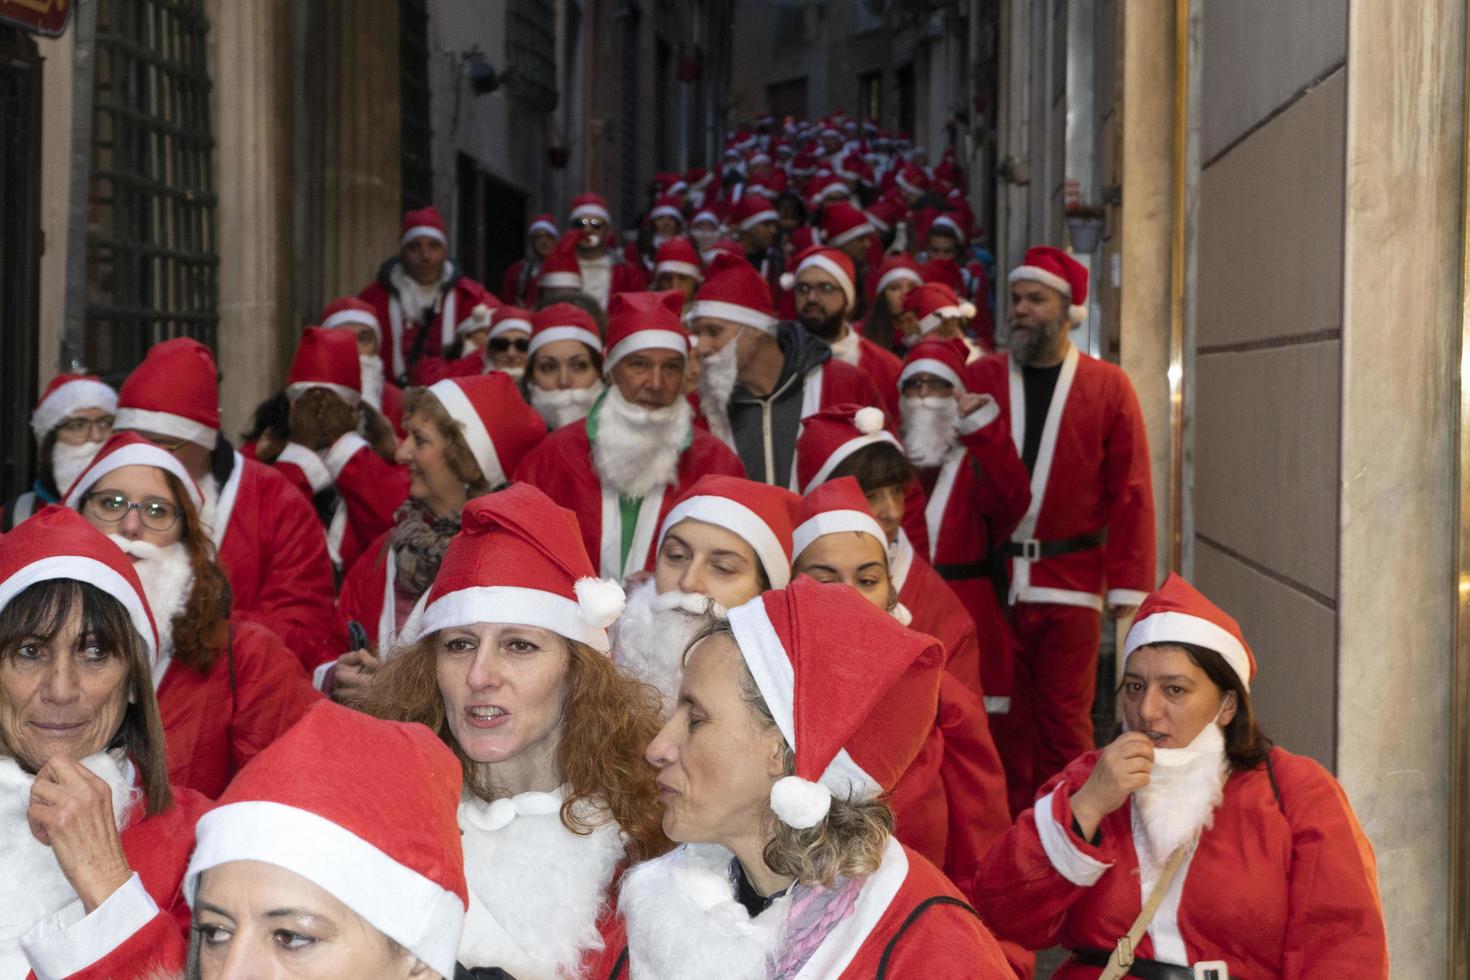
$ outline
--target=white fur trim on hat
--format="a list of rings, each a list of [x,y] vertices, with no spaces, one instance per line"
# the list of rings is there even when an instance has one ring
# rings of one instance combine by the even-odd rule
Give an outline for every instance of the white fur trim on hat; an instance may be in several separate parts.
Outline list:
[[[196,510],[201,509],[203,504],[202,494],[196,482],[174,455],[160,446],[133,443],[123,446],[96,460],[83,472],[66,492],[65,505],[73,509],[80,510],[82,497],[106,475],[120,468],[134,465],[149,466],[169,472],[181,482]]]
[[[878,218],[869,212],[864,211],[864,215],[870,224],[880,231],[885,233],[892,230],[893,226],[891,223]]]
[[[478,330],[486,329],[490,326],[491,316],[491,308],[485,304],[477,304],[466,317],[461,320],[456,326],[456,336],[463,337]]]
[[[758,329],[768,334],[774,335],[778,320],[774,317],[752,308],[729,302],[708,300],[701,300],[694,302],[686,315],[686,320],[691,321],[704,317],[729,321]]]
[[[460,424],[462,433],[487,483],[492,487],[498,486],[508,479],[499,460],[496,449],[483,420],[462,388],[451,379],[443,379],[428,387],[427,391],[437,399],[451,418]]]
[[[420,621],[418,636],[422,637],[440,630],[480,623],[520,624],[545,629],[571,640],[584,643],[602,653],[607,653],[610,647],[605,627],[593,625],[589,620],[604,621],[607,608],[602,597],[594,595],[585,603],[545,590],[516,586],[475,586],[444,594],[427,605]]]
[[[665,205],[652,209],[649,213],[649,217],[650,221],[660,217],[671,217],[677,219],[682,226],[684,219],[684,215],[678,208],[670,205]]]
[[[537,350],[549,343],[565,340],[579,341],[599,353],[603,352],[601,338],[584,327],[572,325],[561,325],[547,328],[533,335],[530,339],[528,347],[528,355],[534,355]]]
[[[559,234],[557,227],[551,222],[544,220],[539,220],[531,223],[527,231],[527,237],[537,231],[543,231],[555,237]]]
[[[957,374],[945,362],[931,358],[919,358],[905,365],[902,370],[899,379],[900,388],[913,376],[923,373],[934,375],[947,381],[957,389],[961,391],[967,390],[963,382]]]
[[[403,865],[375,845],[326,818],[306,810],[271,801],[242,801],[214,809],[198,821],[195,847],[184,881],[184,892],[192,908],[202,872],[235,861],[258,861],[293,871],[326,891],[440,975],[452,978],[465,909],[458,896],[413,868]]]
[[[612,224],[612,217],[609,211],[601,205],[593,203],[585,203],[574,208],[570,213],[570,218],[574,221],[583,217],[599,217],[608,224]]]
[[[351,324],[370,327],[377,336],[381,337],[381,326],[375,316],[363,310],[348,308],[337,312],[324,319],[321,326],[327,329],[335,328]]]
[[[116,391],[106,384],[96,380],[84,378],[64,383],[44,398],[32,412],[31,423],[37,442],[41,442],[46,434],[79,409],[94,408],[116,414],[118,397]]]
[[[1059,291],[1064,297],[1070,299],[1072,292],[1071,286],[1066,279],[1046,269],[1035,266],[1021,265],[1012,270],[1008,277],[1008,283],[1013,284],[1018,281],[1035,281]]]
[[[1159,612],[1136,621],[1130,629],[1125,642],[1125,661],[1136,650],[1146,645],[1169,643],[1186,643],[1212,650],[1220,654],[1240,678],[1245,689],[1249,691],[1250,677],[1250,659],[1240,641],[1228,631],[1206,619],[1181,612]]]
[[[531,335],[533,331],[533,324],[525,319],[513,317],[496,321],[489,332],[487,339],[493,339],[513,330],[519,330]]]
[[[899,441],[886,429],[875,433],[856,436],[846,441],[831,454],[802,492],[806,493],[825,482],[841,462],[858,450],[880,442],[888,442],[903,451]]]
[[[408,228],[400,237],[399,248],[401,249],[416,238],[423,237],[431,238],[447,246],[447,239],[443,230],[431,225],[419,225]]]
[[[687,357],[690,347],[687,335],[672,330],[638,330],[622,339],[607,353],[604,363],[604,374],[609,373],[614,365],[627,356],[641,350],[659,349],[673,351],[683,354]]]
[[[683,520],[690,519],[714,525],[734,533],[751,546],[773,588],[784,588],[790,581],[790,560],[774,532],[756,513],[744,505],[730,498],[713,495],[699,495],[682,500],[670,511],[663,524],[659,539],[659,547],[670,530]]]
[[[941,214],[933,220],[931,227],[936,226],[941,226],[950,229],[958,240],[963,244],[966,240],[966,236],[958,223],[951,217],[947,215]]]
[[[867,533],[877,540],[886,554],[888,546],[887,535],[870,513],[851,510],[834,510],[813,515],[796,528],[793,535],[793,558],[798,558],[806,548],[819,538],[831,534],[845,532]]]
[[[580,289],[582,285],[582,280],[579,273],[567,272],[546,272],[539,276],[538,283],[541,288],[554,289]]]
[[[743,219],[740,223],[738,227],[741,232],[745,232],[750,230],[756,225],[768,221],[774,221],[779,219],[779,214],[774,208],[768,208]]]
[[[874,230],[872,224],[866,221],[834,236],[827,243],[833,246],[840,246],[863,236],[872,234]]]
[[[215,447],[219,434],[217,430],[201,423],[176,414],[135,408],[120,408],[116,414],[114,429],[156,433],[182,439],[211,450]]]
[[[951,318],[958,318],[971,319],[974,314],[973,304],[961,303],[959,304],[938,308],[918,322],[921,335],[931,333],[941,325],[944,319]],[[969,313],[965,312],[968,307]]]
[[[686,276],[700,280],[703,276],[702,271],[698,265],[691,263],[674,260],[665,260],[656,264],[654,272],[656,278],[659,274],[668,273]]]
[[[818,253],[808,257],[800,263],[796,271],[798,275],[803,271],[809,268],[819,268],[828,273],[835,279],[842,290],[849,304],[853,304],[855,293],[854,284],[848,275],[839,264],[825,254]]]
[[[889,270],[879,279],[875,287],[875,292],[880,293],[889,285],[896,281],[907,279],[919,285],[923,285],[923,279],[920,273],[915,270],[903,266],[899,266]]]
[[[52,555],[27,564],[0,583],[0,609],[4,609],[19,594],[37,583],[58,580],[72,580],[92,585],[121,602],[128,614],[130,622],[143,639],[148,650],[150,664],[157,654],[157,639],[144,599],[120,573],[111,567],[93,558],[73,555]]]
[[[361,396],[360,392],[344,385],[329,382],[309,381],[307,382],[296,382],[286,386],[285,391],[290,402],[294,402],[307,391],[313,389],[323,389],[333,392],[349,405],[355,407],[360,400]]]

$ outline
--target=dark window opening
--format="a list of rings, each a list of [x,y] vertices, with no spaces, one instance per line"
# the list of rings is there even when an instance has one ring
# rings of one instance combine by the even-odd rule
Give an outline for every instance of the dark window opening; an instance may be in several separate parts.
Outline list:
[[[29,416],[37,394],[39,246],[39,203],[41,126],[41,64],[34,41],[21,32],[0,26],[0,297],[5,298],[0,304],[0,493],[6,501],[27,488],[34,464]]]
[[[401,197],[403,210],[421,208],[433,203],[432,133],[430,115],[430,90],[428,72],[428,19],[426,0],[400,0],[400,58],[401,144]]]
[[[471,156],[460,154],[457,160],[459,199],[459,228],[456,257],[466,274],[482,282],[493,292],[498,292],[508,266],[524,256],[525,228],[527,224],[527,195],[513,186],[485,172]]]
[[[881,109],[882,75],[881,70],[875,70],[858,76],[859,97],[858,102],[861,118],[882,119]]]

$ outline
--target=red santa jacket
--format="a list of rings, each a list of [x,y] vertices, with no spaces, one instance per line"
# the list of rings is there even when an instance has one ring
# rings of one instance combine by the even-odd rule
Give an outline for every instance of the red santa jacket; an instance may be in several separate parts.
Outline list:
[[[899,402],[899,379],[902,369],[902,361],[892,352],[863,337],[854,329],[850,327],[847,336],[832,345],[834,359],[858,368],[871,380],[880,397],[879,405],[893,418],[898,418]]]
[[[25,947],[34,971],[69,980],[128,980],[182,973],[186,964],[192,913],[183,895],[182,882],[193,847],[195,823],[213,806],[207,798],[187,788],[172,787],[173,805],[157,815],[148,815],[142,801],[133,808],[120,835],[123,852],[135,876],[105,900],[92,914]]]
[[[409,477],[404,468],[384,460],[354,431],[340,437],[325,454],[318,454],[296,443],[288,443],[273,464],[311,502],[317,493],[334,488],[339,500],[326,528],[329,557],[339,569],[347,569],[376,537],[393,526],[394,512],[408,497]]]
[[[350,649],[348,622],[355,621],[364,626],[370,650],[379,656],[391,648],[395,635],[406,620],[411,602],[404,602],[406,609],[400,610],[397,592],[396,564],[389,544],[391,529],[372,542],[348,571],[342,582],[327,651],[311,669],[313,687],[326,691],[327,676],[338,655]]]
[[[1072,346],[1061,366],[1031,477],[1031,503],[1011,537],[1015,543],[1061,541],[1106,532],[1106,545],[1035,560],[1016,558],[1011,563],[1010,600],[1102,608],[1104,588],[1108,604],[1138,605],[1155,583],[1155,532],[1149,453],[1142,414],[1130,382],[1119,367],[1083,354]],[[986,356],[969,366],[972,390],[988,392],[997,399],[1018,453],[1024,445],[1026,423],[1022,369],[1005,354]]]
[[[251,622],[232,623],[230,652],[221,651],[206,674],[175,660],[168,661],[156,694],[166,738],[170,783],[192,789],[212,799],[217,798],[240,768],[296,722],[320,697],[311,687],[299,661],[273,633]]]
[[[232,618],[257,623],[273,631],[305,664],[328,642],[335,579],[323,529],[312,507],[281,473],[269,466],[235,453],[232,471],[220,489],[215,511],[212,537],[218,549],[218,562],[227,575],[232,591]]]
[[[899,601],[911,614],[910,628],[934,637],[944,644],[947,658],[946,669],[978,696],[985,697],[980,678],[980,645],[974,620],[950,587],[916,551],[907,533],[901,530],[897,541],[891,546],[890,575],[893,586],[899,592]]]
[[[557,429],[523,459],[514,479],[532,484],[577,515],[588,554],[599,564],[601,576],[622,580],[627,574],[653,568],[658,529],[678,498],[700,477],[711,474],[745,477],[745,471],[738,457],[729,447],[702,429],[692,427],[691,440],[679,459],[676,482],[643,498],[627,563],[621,563],[622,518],[617,492],[603,487],[593,463],[588,428],[596,424],[597,403],[589,417]]]
[[[411,377],[416,363],[423,358],[442,358],[443,351],[455,342],[457,325],[480,303],[496,308],[501,304],[483,285],[461,274],[452,261],[446,263],[446,271],[431,316],[433,321],[420,346],[419,336],[425,327],[420,321],[422,310],[414,308],[417,304],[407,286],[407,275],[396,255],[383,264],[376,279],[359,293],[359,298],[373,306],[379,322],[386,327],[384,342],[380,350],[386,379],[397,382]]]
[[[1317,762],[1273,747],[1269,765],[1230,774],[1223,799],[1134,953],[1138,956],[1182,965],[1223,959],[1233,978],[1276,977],[1291,980],[1389,977],[1387,951],[1373,852],[1338,783]],[[1144,898],[1130,802],[1101,820],[1097,845],[1084,841],[1073,831],[1070,798],[1092,774],[1099,752],[1081,757],[1043,787],[1034,808],[1025,812],[985,860],[970,890],[983,914],[999,932],[1030,947],[1111,948],[1138,917]],[[1069,962],[1054,976],[1066,980],[1094,979],[1101,969]]]
[[[527,259],[521,258],[512,263],[504,273],[498,297],[503,304],[522,307],[528,309],[534,308],[538,293],[537,275],[534,269],[530,275],[526,275],[523,288],[522,278],[526,271]]]

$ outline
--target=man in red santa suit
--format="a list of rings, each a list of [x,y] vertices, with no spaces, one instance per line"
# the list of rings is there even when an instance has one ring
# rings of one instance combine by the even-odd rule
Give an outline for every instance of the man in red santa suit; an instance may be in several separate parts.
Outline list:
[[[0,531],[9,530],[49,504],[59,502],[76,478],[92,460],[111,432],[117,405],[117,392],[94,375],[62,374],[56,376],[42,394],[31,414],[31,426],[37,445],[37,476],[31,488],[5,506]]]
[[[333,572],[324,531],[311,506],[284,476],[265,464],[242,457],[220,433],[217,369],[212,351],[194,339],[177,338],[154,345],[120,388],[116,428],[136,431],[173,452],[199,486],[205,499],[201,515],[233,593],[232,615],[271,628],[302,660],[327,646],[334,592]]]
[[[795,292],[795,304],[800,325],[831,347],[835,359],[859,369],[870,379],[882,398],[881,405],[891,416],[897,415],[897,381],[902,365],[897,356],[862,336],[853,328],[851,321],[857,301],[859,285],[852,258],[845,252],[830,248],[812,248],[798,256],[795,277],[791,284]]]
[[[455,262],[448,257],[448,241],[444,220],[435,206],[404,213],[397,254],[384,261],[374,281],[359,293],[359,298],[372,305],[379,322],[389,324],[389,342],[382,354],[386,376],[402,386],[408,384],[420,359],[438,356],[456,340],[455,328],[476,304],[500,305],[483,285],[465,276]]]
[[[527,456],[515,474],[516,480],[531,483],[577,514],[588,554],[596,557],[600,576],[619,581],[653,566],[654,534],[676,499],[699,478],[710,473],[744,477],[744,470],[734,452],[709,433],[692,425],[693,410],[681,393],[690,341],[681,321],[682,293],[622,293],[613,298],[606,338],[603,371],[610,383],[585,418],[559,428]]]
[[[580,232],[575,243],[575,254],[581,281],[580,289],[593,299],[602,310],[607,310],[610,298],[617,293],[642,291],[647,285],[647,278],[639,265],[623,261],[612,246],[612,217],[606,201],[600,194],[589,192],[572,199],[568,226]]]
[[[399,440],[403,437],[402,420],[403,388],[385,379],[382,355],[382,326],[372,306],[356,297],[341,297],[328,304],[321,314],[321,327],[328,329],[341,328],[352,331],[357,340],[362,402],[386,420]]]
[[[762,194],[752,191],[742,195],[732,208],[726,220],[726,224],[743,249],[747,261],[769,285],[774,295],[785,267],[783,258],[777,245],[779,215],[771,201]]]
[[[766,283],[749,264],[731,255],[718,255],[711,264],[688,315],[702,365],[700,383],[701,409],[715,434],[736,450],[750,478],[783,486],[794,486],[796,441],[804,419],[830,404],[849,403],[874,406],[885,404],[871,380],[860,369],[832,357],[832,347],[797,323],[778,321]]]
[[[1068,330],[1085,315],[1088,271],[1060,249],[1036,246],[1010,275],[1012,314],[1011,350],[970,364],[967,388],[994,396],[1030,476],[1031,503],[1009,541],[1011,617],[1020,643],[1012,708],[1018,725],[1034,725],[1034,773],[1024,778],[1025,758],[1008,759],[1012,806],[1023,805],[1033,789],[1093,745],[1092,706],[1094,700],[1102,611],[1113,619],[1129,617],[1154,582],[1155,530],[1148,445],[1142,414],[1129,379],[1116,365],[1081,354],[1069,341]]]
[[[407,498],[409,481],[406,471],[379,455],[356,430],[360,378],[354,339],[344,331],[307,326],[287,378],[286,393],[290,403],[289,440],[273,463],[311,502],[326,526],[328,554],[339,572],[345,572],[373,539],[393,526],[395,509]]]
[[[1250,689],[1257,662],[1236,621],[1175,574],[1144,601],[1123,645],[1124,673],[1119,695],[1125,731],[1104,748],[1084,753],[1043,786],[1036,801],[987,855],[971,889],[979,911],[998,933],[1036,949],[1062,945],[1073,955],[1053,976],[1062,980],[1088,980],[1129,952],[1132,968],[1115,976],[1387,980],[1388,954],[1374,854],[1342,788],[1319,763],[1272,744],[1255,720]],[[1146,920],[1140,912],[1151,899],[1157,907]]]
[[[529,307],[534,305],[537,295],[537,281],[542,263],[554,248],[560,233],[551,214],[538,214],[532,218],[527,230],[525,257],[512,263],[505,272],[499,297],[502,303],[511,306]]]

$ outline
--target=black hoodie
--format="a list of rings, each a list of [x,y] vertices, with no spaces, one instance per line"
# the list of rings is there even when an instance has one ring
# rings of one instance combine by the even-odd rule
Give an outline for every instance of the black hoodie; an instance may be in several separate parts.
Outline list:
[[[806,376],[814,368],[830,359],[831,347],[796,322],[783,321],[777,324],[776,338],[784,357],[783,367],[771,394],[759,398],[737,382],[731,396],[728,413],[737,452],[750,479],[786,487],[790,485],[796,442],[801,426],[801,413]]]

